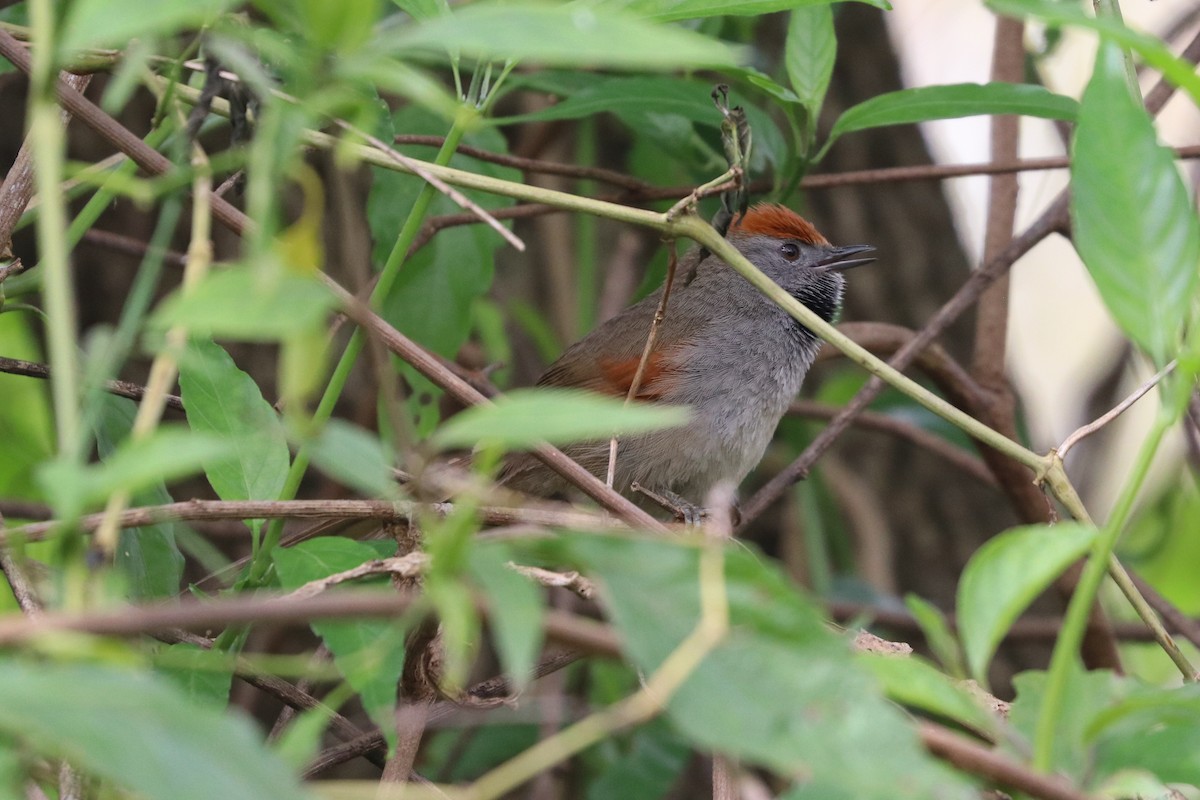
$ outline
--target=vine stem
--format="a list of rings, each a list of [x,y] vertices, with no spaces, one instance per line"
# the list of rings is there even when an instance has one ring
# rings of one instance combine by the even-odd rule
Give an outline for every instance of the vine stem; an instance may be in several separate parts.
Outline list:
[[[1053,767],[1053,749],[1059,720],[1065,703],[1065,692],[1084,634],[1090,611],[1106,572],[1115,561],[1113,554],[1116,542],[1128,519],[1137,495],[1148,473],[1150,465],[1166,432],[1173,424],[1170,414],[1160,411],[1155,423],[1142,445],[1129,476],[1107,522],[1095,540],[1075,591],[1069,604],[1061,632],[1054,647],[1042,703],[1035,730],[1033,766],[1045,773]],[[1066,476],[1060,461],[1056,461],[1046,476],[1047,482],[1075,517],[1087,522],[1091,520]],[[1177,664],[1188,680],[1195,680],[1196,672],[1179,653]],[[1164,647],[1174,660],[1179,648],[1171,641],[1171,647]],[[1151,617],[1158,620],[1151,609]]]
[[[31,85],[29,97],[29,135],[35,167],[36,188],[40,207],[36,227],[38,246],[43,272],[45,304],[48,326],[46,334],[52,374],[51,387],[60,458],[80,460],[80,390],[76,346],[77,316],[65,233],[67,228],[65,202],[59,188],[64,178],[63,168],[66,140],[54,94],[55,15],[50,0],[34,0],[29,5],[31,21]]]

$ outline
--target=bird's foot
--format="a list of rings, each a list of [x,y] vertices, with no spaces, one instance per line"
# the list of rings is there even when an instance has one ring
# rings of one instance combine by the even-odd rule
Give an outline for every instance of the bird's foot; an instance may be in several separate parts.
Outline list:
[[[687,527],[701,527],[709,515],[707,509],[691,502],[674,492],[666,489],[657,491],[651,490],[635,482],[630,486],[633,492],[642,494],[661,507],[674,515],[677,521],[683,522]]]

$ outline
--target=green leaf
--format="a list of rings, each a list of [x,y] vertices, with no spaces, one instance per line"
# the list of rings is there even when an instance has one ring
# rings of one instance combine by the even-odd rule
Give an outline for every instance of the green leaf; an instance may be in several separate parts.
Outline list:
[[[592,75],[561,82],[525,81],[525,85],[538,86],[562,96],[561,101],[536,112],[494,120],[496,124],[581,118],[605,112],[613,113],[639,135],[652,137],[669,152],[678,148],[680,137],[694,135],[693,125],[684,125],[682,121],[718,130],[722,120],[711,100],[712,83],[667,76],[641,76],[633,77]],[[777,166],[782,160],[786,145],[778,128],[769,115],[753,104],[743,103],[754,135],[755,142],[751,165],[754,170],[764,170],[768,162]],[[734,73],[763,88],[773,84],[769,78],[749,69],[734,69]],[[776,87],[778,91],[787,92],[783,87]]]
[[[790,14],[784,56],[788,78],[793,89],[808,113],[809,125],[814,128],[827,90],[837,53],[837,41],[834,29],[832,11],[829,5],[816,5],[794,9]]]
[[[666,797],[690,760],[691,749],[683,738],[662,720],[654,720],[634,732],[628,751],[611,761],[588,787],[587,800],[611,800],[616,797],[625,800],[648,800]]]
[[[157,676],[98,665],[67,665],[43,662],[27,663],[10,659],[0,662],[0,729],[38,752],[68,760],[86,770],[150,800],[272,800],[291,800],[310,797],[287,767],[266,749],[251,725],[237,713],[189,703],[173,685]]]
[[[887,695],[893,700],[903,705],[954,721],[985,736],[992,737],[997,727],[995,719],[950,678],[917,656],[899,656],[871,653],[860,653],[859,658],[882,684]]]
[[[310,442],[310,456],[314,464],[324,472],[347,486],[372,497],[389,497],[397,495],[397,488],[392,469],[384,456],[383,446],[378,436],[343,420],[331,419],[324,427],[318,436]]]
[[[541,589],[527,578],[517,573],[508,566],[513,557],[511,549],[505,542],[479,542],[468,553],[471,576],[482,588],[492,612],[493,637],[504,670],[518,691],[522,691],[530,680],[542,642],[542,623],[543,605]]]
[[[440,447],[466,447],[482,442],[496,443],[508,448],[530,447],[544,441],[554,444],[609,438],[619,434],[633,434],[682,425],[690,417],[687,407],[639,403],[625,404],[623,400],[580,390],[538,388],[516,390],[496,398],[494,404],[475,406],[453,417],[435,433],[433,440]]]
[[[272,341],[285,338],[323,325],[336,302],[329,291],[314,277],[281,270],[255,270],[245,267],[232,267],[211,274],[185,295],[177,293],[166,299],[151,317],[150,325],[161,330],[179,324],[195,335],[253,341]]]
[[[986,4],[996,12],[1013,17],[1034,16],[1053,26],[1070,25],[1094,30],[1104,38],[1136,52],[1152,67],[1173,83],[1188,92],[1196,103],[1200,103],[1200,75],[1196,74],[1195,65],[1174,55],[1160,38],[1132,30],[1110,15],[1089,16],[1080,5],[1052,0],[987,0]]]
[[[102,502],[120,490],[134,492],[195,473],[208,461],[229,456],[230,444],[220,438],[192,433],[178,426],[166,425],[139,441],[125,440],[100,465],[82,466],[60,460],[45,463],[39,471],[38,479],[57,509],[68,515],[80,512],[84,507]]]
[[[826,6],[833,0],[609,0],[605,5],[626,10],[648,19],[662,22],[716,16],[757,16],[774,12],[814,6]],[[892,6],[885,0],[859,0],[875,7],[890,10]]]
[[[449,6],[447,0],[392,0],[395,5],[418,21],[426,20],[450,13]]]
[[[964,678],[966,674],[959,643],[940,610],[919,596],[910,593],[905,596],[905,603],[921,630],[931,651],[946,670],[955,677]]]
[[[238,3],[233,0],[158,0],[152,3],[143,3],[136,0],[78,0],[69,6],[59,44],[62,53],[67,54],[86,48],[127,46],[131,39],[147,36],[168,37],[184,29],[202,27]]]
[[[205,649],[185,641],[166,646],[162,652],[160,670],[182,689],[190,702],[220,710],[227,708],[233,675],[234,657],[229,653],[213,649]]]
[[[1109,311],[1126,334],[1162,366],[1175,354],[1195,293],[1200,270],[1200,225],[1170,150],[1157,143],[1153,122],[1129,91],[1120,51],[1113,44],[1104,44],[1098,53],[1093,76],[1084,94],[1071,159],[1073,240]]]
[[[814,797],[897,798],[964,798],[972,796],[968,786],[923,753],[903,715],[882,697],[875,682],[854,659],[846,642],[829,631],[817,609],[794,590],[775,568],[742,544],[725,550],[725,577],[731,627],[722,642],[704,659],[668,703],[668,717],[694,745],[774,768],[787,775],[804,775]],[[676,540],[573,534],[554,542],[600,582],[604,603],[632,661],[650,676],[693,630],[699,618],[699,551],[694,545]]]
[[[1094,728],[1098,716],[1125,692],[1121,679],[1107,671],[1085,671],[1079,663],[1071,665],[1071,676],[1065,687],[1066,696],[1060,707],[1062,712],[1055,720],[1055,734],[1053,740],[1051,763],[1054,770],[1063,772],[1077,780],[1089,778],[1095,765],[1089,731]],[[1016,696],[1011,708],[1009,719],[1013,726],[1032,741],[1041,712],[1047,673],[1040,671],[1030,671],[1016,676],[1013,680]]]
[[[383,732],[392,748],[396,742],[394,715],[397,687],[403,669],[406,626],[393,620],[367,620],[351,622],[312,622],[311,627],[329,649],[340,672],[359,694],[364,708]],[[377,551],[366,544],[339,537],[318,537],[289,548],[275,548],[273,558],[283,589],[294,590],[309,582],[351,569],[379,557]]]
[[[978,115],[1015,114],[1074,122],[1079,105],[1073,99],[1034,85],[994,82],[986,84],[966,84],[944,85],[907,89],[876,96],[845,111],[836,121],[820,154],[824,154],[837,138],[847,133],[878,127]]]
[[[0,438],[5,444],[5,457],[0,459],[0,492],[6,497],[43,500],[33,478],[36,465],[53,454],[55,437],[48,382],[35,380],[20,375],[0,374],[0,396],[5,400],[0,406]],[[26,314],[0,313],[0,350],[5,356],[40,362],[43,358],[30,324],[33,316]]]
[[[180,522],[163,522],[156,524],[121,530],[114,562],[128,582],[128,598],[135,600],[162,597],[172,597],[179,592],[185,561],[177,544],[177,537],[185,536],[191,531]],[[137,410],[132,400],[104,393],[97,398],[100,408],[94,423],[98,452],[102,459],[108,459],[129,434]],[[137,506],[154,506],[175,502],[162,483],[157,482],[132,495],[132,503]]]
[[[1200,688],[1195,683],[1169,689],[1143,687],[1131,692],[1127,697],[1093,717],[1086,733],[1093,746],[1097,771],[1102,775],[1114,774],[1124,769],[1147,769],[1163,782],[1200,785]]]
[[[665,70],[692,67],[714,68],[734,65],[743,58],[743,52],[725,43],[681,28],[658,25],[621,12],[595,6],[557,4],[479,3],[457,8],[453,15],[434,18],[399,30],[390,43],[401,53],[415,54],[425,52],[442,53],[448,50],[483,59],[532,61],[547,66],[598,67]]]
[[[251,377],[239,369],[225,350],[211,341],[198,339],[190,342],[188,354],[180,363],[180,385],[190,428],[194,431],[226,438],[232,444],[233,458],[206,464],[206,472],[209,482],[222,500],[272,500],[278,498],[283,488],[290,459],[284,430],[272,406],[263,398],[258,386]]]
[[[1075,523],[1062,523],[1053,526],[1033,525],[1010,529],[989,540],[973,556],[964,570],[959,583],[957,605],[959,631],[971,675],[982,682],[985,678],[988,664],[997,646],[1020,613],[1072,563],[1086,552],[1097,534],[1093,527]]]

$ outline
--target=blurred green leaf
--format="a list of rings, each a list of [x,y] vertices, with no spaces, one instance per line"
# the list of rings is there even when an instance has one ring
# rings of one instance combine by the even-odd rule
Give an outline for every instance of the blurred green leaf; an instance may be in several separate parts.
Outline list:
[[[54,432],[48,382],[35,380],[20,375],[0,374],[0,396],[5,400],[0,406],[0,440],[5,443],[5,455],[0,460],[0,493],[7,497],[42,500],[34,478],[34,466],[54,452]],[[0,352],[9,357],[39,362],[43,359],[29,324],[31,317],[24,314],[0,313]]]
[[[902,705],[953,721],[982,735],[993,737],[997,729],[996,720],[951,678],[917,656],[901,656],[873,653],[860,653],[859,658],[881,683],[888,697]]]
[[[1072,664],[1070,680],[1065,684],[1066,696],[1060,707],[1061,713],[1055,720],[1055,732],[1052,749],[1052,767],[1080,781],[1094,776],[1092,771],[1096,765],[1088,731],[1100,713],[1125,692],[1121,679],[1107,671],[1085,671],[1079,663]],[[1009,720],[1016,729],[1032,742],[1041,711],[1047,674],[1042,671],[1020,673],[1012,681],[1017,694],[1011,706]]]
[[[206,472],[209,482],[222,500],[276,500],[283,488],[290,460],[285,432],[273,408],[263,397],[256,382],[238,367],[224,349],[209,340],[194,339],[189,343],[187,356],[181,360],[179,381],[190,428],[194,431],[226,438],[231,444],[233,458],[206,464]]]
[[[480,542],[472,547],[468,555],[471,575],[475,582],[482,587],[492,613],[491,619],[493,636],[503,669],[513,683],[517,691],[522,691],[531,679],[543,639],[542,630],[543,602],[541,589],[529,579],[517,573],[507,565],[514,558],[511,549],[505,542]]]
[[[164,648],[159,670],[181,688],[190,702],[223,711],[227,707],[233,674],[233,656],[229,653],[214,649],[205,649],[187,642],[178,642]]]
[[[151,4],[134,0],[78,0],[68,6],[59,44],[64,57],[78,50],[95,47],[124,47],[132,39],[146,36],[169,37],[185,29],[202,27],[238,3],[233,0],[157,0]]]
[[[997,646],[1020,613],[1072,563],[1086,552],[1096,536],[1096,528],[1078,523],[1061,523],[1056,525],[1033,525],[1013,528],[990,539],[970,559],[959,581],[957,604],[957,622],[970,674],[981,682],[986,680],[987,667]]]
[[[1140,577],[1186,614],[1194,616],[1200,613],[1200,583],[1195,580],[1194,565],[1200,564],[1200,493],[1189,476],[1183,474],[1177,484],[1166,487],[1162,496],[1153,503],[1143,506],[1120,543],[1118,552],[1122,562],[1135,568]]]
[[[577,119],[606,112],[615,114],[638,135],[649,136],[659,141],[670,151],[680,136],[694,134],[690,124],[681,131],[663,127],[682,120],[717,131],[722,120],[711,99],[712,83],[690,79],[666,76],[620,76],[592,75],[582,79],[577,75],[560,82],[557,73],[537,80],[520,82],[561,95],[561,101],[536,112],[494,120],[497,124],[564,119]],[[752,169],[763,170],[768,162],[778,167],[787,148],[778,127],[769,115],[755,105],[739,101],[746,111],[754,136]],[[757,85],[774,83],[764,76],[750,78],[754,73],[748,70],[734,70]]]
[[[1125,333],[1161,367],[1175,354],[1200,276],[1200,225],[1171,151],[1157,143],[1153,122],[1129,91],[1121,53],[1115,45],[1105,43],[1098,52],[1094,74],[1084,94],[1071,159],[1073,240],[1109,311]]]
[[[1034,16],[1053,26],[1078,26],[1096,31],[1103,37],[1137,53],[1152,67],[1173,83],[1188,92],[1196,103],[1200,103],[1200,75],[1196,74],[1195,64],[1175,56],[1160,38],[1130,29],[1110,15],[1091,16],[1078,4],[1056,0],[986,0],[986,5],[998,13],[1015,17]]]
[[[158,676],[97,665],[68,665],[42,662],[27,663],[10,659],[0,662],[0,729],[40,753],[65,758],[88,772],[111,781],[149,800],[262,800],[294,800],[310,797],[287,767],[264,747],[258,734],[240,714],[188,702],[177,688]]]
[[[940,610],[919,596],[909,593],[904,598],[905,603],[921,630],[930,649],[946,671],[955,677],[965,678],[967,674],[963,661],[961,649],[958,641]]]
[[[986,84],[965,84],[943,85],[907,89],[876,96],[847,110],[837,119],[819,155],[818,160],[841,135],[877,127],[980,115],[1013,114],[1069,121],[1075,121],[1079,105],[1071,98],[1053,93],[1037,85],[994,82]]]
[[[125,440],[100,464],[83,466],[60,460],[45,462],[38,471],[38,479],[47,495],[63,514],[70,515],[82,511],[86,506],[101,503],[114,493],[122,490],[134,492],[195,473],[208,461],[228,456],[231,450],[229,442],[219,438],[190,432],[179,426],[165,425],[139,441]]]
[[[1200,785],[1200,686],[1189,684],[1172,688],[1140,687],[1130,692],[1127,697],[1092,716],[1086,735],[1093,742],[1097,772],[1101,775],[1113,774],[1126,769],[1148,770],[1164,782]]]
[[[395,5],[418,21],[434,18],[450,12],[447,0],[392,0]]]
[[[310,443],[310,456],[314,464],[322,471],[346,485],[370,497],[390,497],[397,495],[397,487],[391,466],[385,458],[383,444],[377,435],[343,420],[331,419]]]
[[[588,787],[587,800],[656,800],[665,797],[678,780],[691,758],[691,749],[686,741],[664,721],[659,719],[646,724],[633,733],[628,750],[612,760]]]
[[[829,5],[816,5],[794,9],[790,14],[784,56],[787,75],[792,87],[808,114],[808,124],[814,129],[828,87],[837,53],[837,41],[834,29],[832,11]]]
[[[657,21],[671,21],[722,15],[740,15],[755,16],[805,7],[829,5],[834,0],[606,0],[605,5],[626,10],[645,18]],[[892,7],[886,0],[859,0],[869,5],[888,10]]]
[[[185,560],[177,545],[177,536],[185,536],[190,530],[181,522],[162,522],[155,524],[121,530],[114,562],[129,583],[127,593],[130,599],[139,600],[158,597],[172,597],[179,592]],[[129,434],[136,412],[136,405],[129,399],[104,393],[96,398],[101,408],[94,422],[98,453],[102,459],[108,459]],[[173,503],[173,499],[160,481],[132,494],[132,504],[136,506],[152,506]]]
[[[733,65],[744,57],[739,50],[723,42],[681,28],[655,24],[618,11],[596,6],[578,5],[480,2],[456,9],[454,15],[437,17],[397,30],[390,42],[399,53],[442,53],[451,50],[480,59],[533,61],[546,66],[575,66],[641,69],[714,68]]]
[[[495,443],[508,448],[529,447],[544,441],[555,444],[606,438],[620,434],[626,435],[682,425],[690,417],[687,407],[639,403],[625,404],[623,400],[580,390],[537,388],[516,390],[495,398],[494,404],[472,407],[450,419],[435,433],[433,440],[440,447],[466,447],[482,442]]]
[[[396,742],[396,727],[393,718],[397,689],[404,663],[406,626],[394,620],[365,620],[350,622],[317,621],[310,625],[333,654],[335,664],[347,681],[359,694],[364,708],[379,727],[392,748]],[[379,557],[377,551],[366,544],[339,537],[318,537],[288,548],[275,548],[273,558],[283,589],[291,591],[310,582],[354,568]]]
[[[826,629],[821,613],[790,586],[781,573],[743,545],[725,551],[725,575],[731,630],[668,702],[668,718],[696,745],[804,777],[814,797],[888,798],[971,797],[971,789],[924,753],[902,714],[882,697],[874,680],[852,657],[849,644]],[[603,600],[633,662],[647,674],[652,674],[696,626],[699,616],[699,550],[692,544],[675,540],[575,534],[553,542],[601,583]]]
[[[254,270],[243,266],[233,267],[212,273],[185,295],[177,293],[165,299],[151,317],[150,325],[163,330],[174,325],[184,325],[194,335],[252,341],[274,341],[323,325],[335,302],[333,296],[316,278],[281,270]]]

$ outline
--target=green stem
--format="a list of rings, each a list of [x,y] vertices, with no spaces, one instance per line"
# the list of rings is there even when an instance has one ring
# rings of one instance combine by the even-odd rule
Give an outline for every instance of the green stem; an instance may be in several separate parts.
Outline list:
[[[1059,720],[1063,712],[1066,690],[1072,667],[1076,663],[1092,607],[1111,560],[1116,543],[1127,521],[1138,493],[1148,473],[1151,463],[1166,432],[1172,424],[1168,415],[1160,413],[1153,427],[1145,440],[1109,519],[1096,539],[1068,607],[1062,630],[1054,647],[1041,708],[1035,731],[1033,767],[1044,772],[1050,771],[1053,765],[1053,749]]]
[[[77,460],[82,457],[77,448],[80,427],[78,366],[76,349],[77,315],[66,242],[66,211],[60,188],[63,178],[63,162],[65,150],[65,131],[53,93],[55,40],[54,11],[49,0],[32,0],[29,5],[33,43],[31,84],[29,104],[29,136],[32,143],[40,211],[36,226],[39,251],[44,274],[43,292],[48,320],[47,341],[52,374],[51,384],[59,452],[61,457]]]

